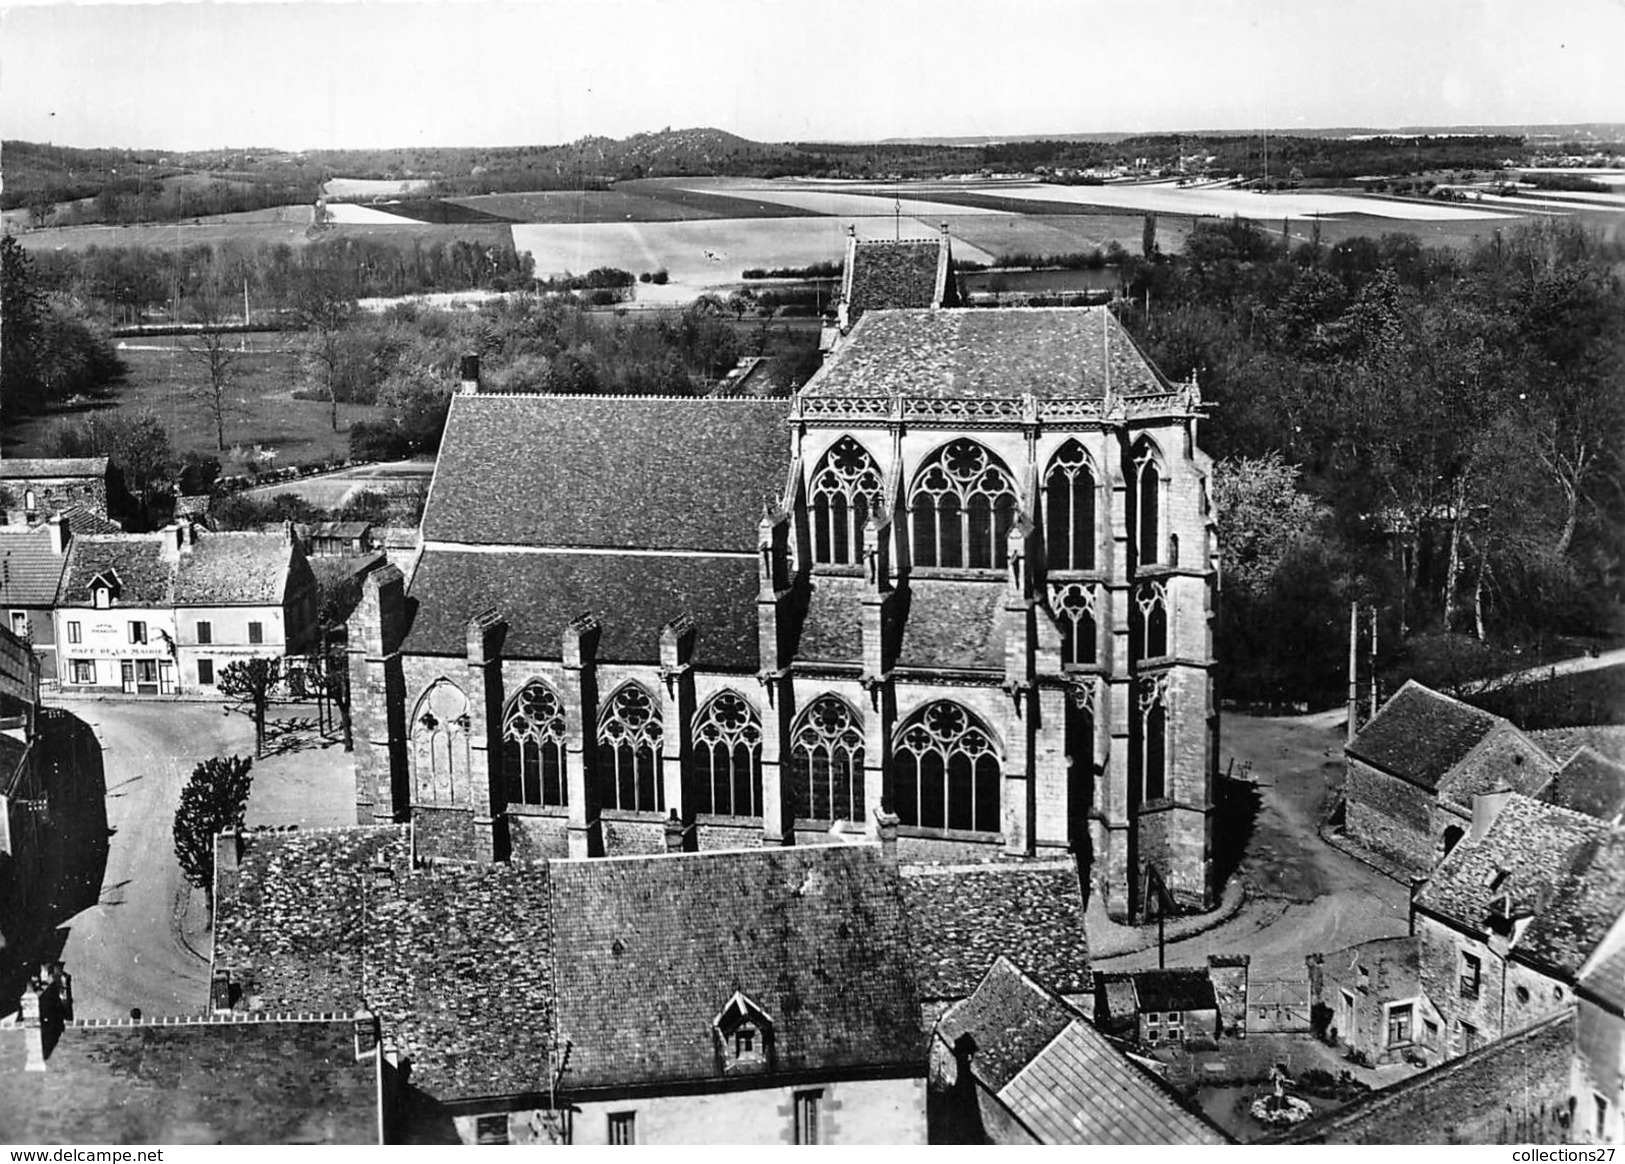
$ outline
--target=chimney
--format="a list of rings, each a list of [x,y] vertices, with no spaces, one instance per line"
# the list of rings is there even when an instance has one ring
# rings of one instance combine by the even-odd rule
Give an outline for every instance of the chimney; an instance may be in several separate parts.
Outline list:
[[[25,1036],[25,1072],[42,1072],[46,1070],[41,1013],[42,983],[36,978],[30,980],[21,998],[21,1015]]]
[[[461,359],[461,385],[460,389],[461,394],[468,395],[478,394],[481,388],[480,377],[480,356],[476,353],[467,353]]]
[[[231,978],[230,971],[226,969],[215,969],[211,977],[210,998],[210,1011],[216,1014],[229,1013],[233,1008],[231,994]]]
[[[380,1025],[378,1017],[369,1009],[363,1005],[355,1013],[352,1020],[355,1042],[355,1057],[358,1062],[379,1050],[380,1044]]]
[[[66,516],[58,513],[45,523],[50,537],[51,553],[55,556],[60,556],[65,553],[72,535]]]
[[[685,828],[675,809],[672,809],[664,827],[665,847],[667,853],[678,853],[683,851]]]
[[[1504,788],[1489,792],[1474,794],[1472,801],[1472,814],[1469,838],[1475,842],[1481,840],[1493,824],[1509,800],[1512,793],[1510,789]]]
[[[891,811],[883,802],[874,814],[877,837],[881,845],[883,857],[888,861],[895,862],[897,853],[897,842],[900,817]]]
[[[178,557],[185,540],[182,523],[172,523],[161,531],[163,555],[172,559]]]

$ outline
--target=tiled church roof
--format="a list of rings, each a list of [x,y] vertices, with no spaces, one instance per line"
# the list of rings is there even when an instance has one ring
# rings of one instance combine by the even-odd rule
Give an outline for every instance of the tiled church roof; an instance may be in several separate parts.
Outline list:
[[[835,575],[815,574],[812,579],[799,638],[794,653],[797,659],[817,662],[860,663],[862,659],[862,642],[863,596],[867,587],[862,578]]]
[[[897,663],[901,666],[938,670],[1003,670],[1006,630],[1002,607],[1004,587],[1002,582],[964,582],[921,579],[912,581],[901,598],[907,603]]]
[[[570,621],[583,612],[593,612],[603,625],[597,658],[607,662],[658,662],[660,629],[679,614],[690,614],[696,625],[695,661],[708,667],[755,670],[759,664],[756,613],[758,566],[752,558],[582,554],[482,553],[435,549],[426,551],[413,578],[408,607],[415,610],[405,649],[414,654],[464,655],[468,618],[493,607],[508,620],[509,632],[502,651],[509,658],[559,659],[562,633]]]
[[[1126,331],[1107,308],[1005,308],[870,311],[802,390],[809,397],[849,396],[880,397],[898,394],[913,398],[966,398],[1031,394],[1041,398],[1105,398],[1108,382],[1113,395],[1143,395],[1170,391],[1167,385],[1139,351]]]
[[[777,501],[786,481],[790,456],[787,400],[470,395],[454,397],[422,526],[424,540],[477,544],[755,552],[764,497]]]
[[[941,307],[944,291],[938,277],[944,273],[941,252],[946,240],[939,238],[930,240],[874,241],[856,243],[853,264],[843,287],[849,318],[853,323],[870,310]]]

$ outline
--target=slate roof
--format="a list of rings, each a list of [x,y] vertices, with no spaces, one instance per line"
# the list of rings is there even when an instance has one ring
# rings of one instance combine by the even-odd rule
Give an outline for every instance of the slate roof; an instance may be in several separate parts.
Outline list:
[[[71,505],[60,510],[58,514],[67,518],[70,532],[74,537],[95,534],[114,534],[123,532],[122,526],[104,515],[84,505]]]
[[[704,666],[755,671],[760,663],[756,609],[758,567],[754,558],[463,552],[431,549],[425,552],[412,579],[407,602],[412,621],[404,649],[410,654],[464,655],[468,618],[494,606],[507,620],[509,629],[503,650],[508,658],[559,659],[564,628],[583,611],[595,614],[603,626],[597,657],[604,662],[658,662],[660,628],[680,614],[689,614],[696,623],[695,661]]]
[[[1068,861],[1046,862],[992,862],[980,865],[940,866],[903,866],[903,887],[922,999],[955,999],[967,997],[1000,954],[1063,994],[1079,994],[1090,990],[1083,901],[1075,863]]]
[[[175,597],[176,605],[280,605],[283,601],[292,564],[293,546],[279,533],[231,532],[199,532],[193,544],[182,548],[177,574]]]
[[[1411,680],[1395,693],[1347,747],[1347,753],[1426,789],[1436,790],[1442,777],[1494,729],[1506,720],[1431,690]]]
[[[909,969],[910,947],[895,872],[876,845],[857,845],[714,852],[656,858],[555,862],[551,865],[558,1035],[573,1047],[565,1085],[582,1088],[721,1077],[711,1023],[736,991],[743,992],[772,1019],[778,1070],[878,1066],[925,1067],[918,1005]]]
[[[121,587],[116,602],[120,606],[173,606],[179,557],[165,552],[166,534],[122,534],[117,535],[74,537],[69,544],[68,563],[61,585],[58,602],[59,606],[91,606],[93,599],[89,585],[95,577],[110,570],[115,572]]]
[[[1625,833],[1614,830],[1599,836],[1592,836],[1577,847],[1557,883],[1553,897],[1530,922],[1516,948],[1522,955],[1575,981],[1581,967],[1616,922],[1625,914]]]
[[[1147,1012],[1174,1011],[1188,1011],[1217,1009],[1217,1002],[1208,971],[1204,969],[1180,968],[1138,970],[1132,974],[1140,1009]]]
[[[1504,894],[1510,894],[1514,909],[1533,909],[1535,916],[1520,948],[1527,948],[1543,915],[1573,872],[1585,846],[1606,836],[1609,828],[1598,820],[1513,793],[1482,839],[1464,838],[1440,864],[1416,900],[1418,905],[1477,932],[1484,932],[1492,901]],[[1507,874],[1498,886],[1495,882],[1499,873]]]
[[[1583,992],[1614,1008],[1617,1013],[1625,1014],[1625,946],[1622,946],[1592,968],[1580,981]]]
[[[1075,1010],[1028,978],[1007,957],[997,958],[973,993],[946,1012],[937,1025],[937,1035],[951,1051],[962,1035],[969,1034],[976,1044],[972,1061],[974,1073],[993,1091],[1001,1090],[1049,1043],[1079,1016]]]
[[[1550,803],[1605,820],[1611,820],[1625,813],[1625,766],[1607,759],[1583,744],[1563,765],[1556,776],[1541,791],[1540,798]]]
[[[816,574],[812,578],[805,614],[801,622],[800,635],[794,654],[796,658],[810,661],[859,663],[862,659],[862,642],[863,596],[867,588],[863,578]]]
[[[489,1096],[545,1092],[551,1079],[553,1010],[551,918],[547,866],[499,865],[426,868],[374,893],[367,923],[368,961],[366,977],[368,1002],[412,1063],[412,1083],[442,1101]]]
[[[1233,1141],[1201,1116],[1181,1105],[1166,1088],[1085,1022],[1074,1021],[998,1094],[1006,1107],[1046,1144],[1097,1145],[1132,1144],[1225,1144]]]
[[[849,321],[854,323],[866,312],[879,309],[908,308],[929,308],[942,306],[946,288],[944,256],[945,236],[927,240],[893,240],[857,241],[849,271],[844,272],[843,291]]]
[[[107,473],[108,457],[86,458],[46,458],[42,459],[16,458],[0,458],[0,480],[39,480],[57,478],[103,477]]]
[[[1134,345],[1128,334],[1107,308],[946,308],[938,310],[874,310],[867,312],[802,390],[806,396],[886,396],[897,394],[913,398],[963,398],[1032,394],[1040,398],[1105,398],[1108,381],[1113,395],[1157,394],[1172,390]]]
[[[789,401],[754,398],[642,398],[475,395],[454,396],[422,525],[424,541],[565,547],[667,549],[755,552],[764,497],[778,501],[787,483],[790,449],[787,425]]]
[[[103,1025],[68,1024],[48,1056],[45,1071],[26,1072],[23,1029],[0,1027],[0,1135],[15,1144],[378,1144],[377,1063],[355,1060],[353,1026],[347,1017],[322,1021],[152,1021]]]
[[[235,880],[224,878],[217,896],[214,937],[214,968],[231,970],[235,979],[248,978],[246,993],[257,998],[265,1011],[353,1011],[361,1002],[364,902],[371,890],[373,865],[388,865],[398,880],[410,869],[410,838],[408,826],[355,827],[338,829],[246,834]]]
[[[1375,1090],[1330,1113],[1309,1119],[1268,1143],[1396,1144],[1447,1143],[1459,1113],[1460,1095],[1475,1092],[1512,1096],[1567,1093],[1576,1042],[1575,1010],[1571,1006],[1528,1027],[1392,1085]]]
[[[1560,765],[1567,762],[1582,747],[1589,747],[1603,757],[1618,763],[1625,763],[1625,725],[1591,725],[1576,727],[1534,730],[1526,733]]]
[[[50,607],[54,605],[67,561],[67,554],[58,555],[51,552],[51,531],[41,526],[26,530],[15,527],[0,527],[0,607]]]
[[[974,669],[1004,671],[1006,630],[1003,606],[1005,591],[1002,582],[963,582],[919,579],[911,581],[898,598],[897,613],[903,624],[896,663],[900,666],[937,670]]]

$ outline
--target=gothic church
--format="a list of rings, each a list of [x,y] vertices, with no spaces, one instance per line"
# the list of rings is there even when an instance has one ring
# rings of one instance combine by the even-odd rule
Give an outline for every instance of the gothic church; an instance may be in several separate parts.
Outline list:
[[[896,817],[900,854],[920,863],[1077,854],[1113,917],[1140,916],[1153,873],[1184,908],[1209,909],[1218,716],[1212,676],[1218,576],[1208,458],[1197,446],[1202,404],[1197,385],[1166,382],[1106,308],[870,308],[854,320],[806,387],[789,399],[522,396],[467,393],[454,397],[409,579],[392,566],[372,575],[350,628],[359,823],[412,820],[419,860],[486,861],[837,842]]]

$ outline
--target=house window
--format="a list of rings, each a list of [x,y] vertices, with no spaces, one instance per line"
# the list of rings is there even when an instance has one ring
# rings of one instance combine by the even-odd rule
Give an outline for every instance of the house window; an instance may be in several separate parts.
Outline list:
[[[71,660],[72,682],[79,684],[94,684],[96,680],[96,666],[94,660]]]
[[[840,699],[826,694],[813,701],[801,715],[791,735],[791,779],[795,818],[814,821],[864,821],[865,807],[863,765],[864,739],[858,716]]]
[[[1412,1040],[1413,1005],[1409,1004],[1391,1006],[1388,1016],[1388,1046],[1397,1046],[1409,1044]]]
[[[637,683],[630,681],[615,691],[606,704],[598,725],[597,776],[601,807],[615,810],[656,812],[664,810],[664,792],[660,769],[662,730],[660,714],[647,690]]]
[[[947,828],[994,832],[1001,828],[1001,763],[990,734],[964,706],[941,700],[920,710],[899,730],[894,748],[896,812],[903,824],[931,828]]]
[[[143,621],[132,621],[128,622],[129,640],[130,644],[144,644],[148,642],[148,633],[147,624]]]
[[[10,615],[12,633],[19,638],[25,639],[29,637],[29,625],[28,616],[25,611],[13,611]]]
[[[96,586],[93,592],[93,604],[95,608],[102,609],[109,608],[111,603],[111,593],[109,588],[105,586]]]
[[[1184,1019],[1184,1012],[1168,1012],[1165,1019],[1164,1030],[1165,1041],[1177,1043],[1183,1041]]]
[[[1055,455],[1046,478],[1044,498],[1047,566],[1050,571],[1091,570],[1095,568],[1095,479],[1082,444],[1069,439]]]
[[[733,1051],[735,1064],[759,1063],[764,1059],[765,1049],[764,1035],[754,1026],[747,1024],[739,1027],[735,1030],[733,1038]]]
[[[82,640],[81,622],[75,620],[71,620],[67,622],[67,636],[69,644],[79,644]]]
[[[1516,987],[1514,992],[1517,1000],[1520,1004],[1527,1004],[1531,996],[1528,986],[1520,985]]]
[[[25,510],[32,511],[37,509],[37,497],[35,492],[31,489],[25,491]]]
[[[212,659],[198,659],[197,664],[197,681],[199,685],[210,686],[214,684],[214,663]]]
[[[1478,1049],[1482,1044],[1482,1037],[1478,1028],[1470,1023],[1463,1021],[1459,1023],[1461,1038],[1461,1047],[1464,1054]]]
[[[820,1111],[823,1094],[820,1090],[794,1092],[795,1144],[800,1145],[815,1145],[821,1143]]]
[[[1425,1043],[1436,1046],[1438,1044],[1440,1031],[1437,1023],[1430,1019],[1424,1018],[1423,1022]]]
[[[1162,1031],[1162,1012],[1147,1012],[1146,1016],[1147,1034],[1148,1042],[1160,1042]]]
[[[617,1112],[608,1114],[608,1144],[613,1145],[632,1145],[636,1143],[635,1112]]]
[[[762,801],[761,748],[762,731],[759,716],[746,700],[732,691],[722,691],[706,703],[694,718],[691,757],[691,788],[695,796],[695,807],[698,812],[738,816],[760,816]]]
[[[196,624],[196,640],[199,645],[207,645],[212,644],[212,624],[208,621],[198,621]]]
[[[960,438],[946,445],[928,460],[917,476],[910,497],[914,566],[1003,570],[1008,560],[1007,538],[1015,519],[1017,498],[1013,478],[993,454],[975,441]]]
[[[480,1145],[505,1145],[509,1143],[508,1117],[505,1113],[478,1115],[475,1121],[476,1143]]]
[[[565,807],[568,803],[565,758],[566,723],[562,702],[552,689],[540,681],[531,681],[509,701],[503,724],[503,761],[508,803]]]
[[[260,644],[264,642],[263,633],[263,623],[255,621],[251,621],[247,624],[248,634],[248,640],[250,644]]]
[[[1061,636],[1061,662],[1063,667],[1087,666],[1096,663],[1097,635],[1094,607],[1095,587],[1076,582],[1051,587],[1051,607],[1055,614]]]
[[[843,436],[828,450],[812,480],[810,488],[814,561],[821,564],[859,564],[862,557],[865,527],[869,518],[882,507],[881,476],[877,465],[868,452],[850,436]]]
[[[1460,996],[1464,999],[1478,999],[1481,982],[1481,961],[1478,956],[1464,951],[1461,953]]]

